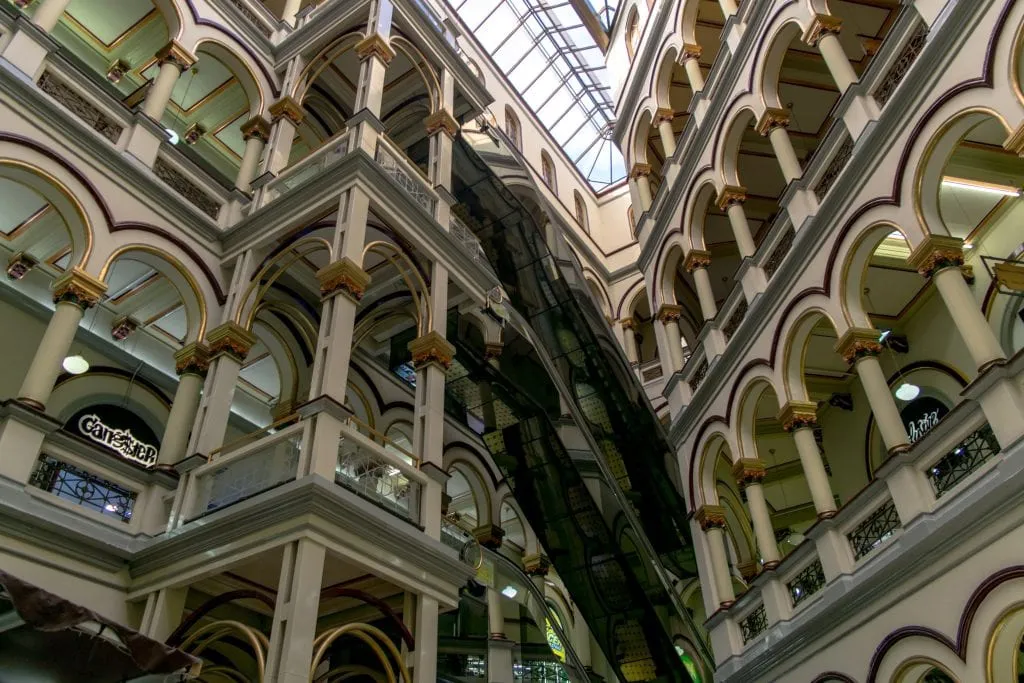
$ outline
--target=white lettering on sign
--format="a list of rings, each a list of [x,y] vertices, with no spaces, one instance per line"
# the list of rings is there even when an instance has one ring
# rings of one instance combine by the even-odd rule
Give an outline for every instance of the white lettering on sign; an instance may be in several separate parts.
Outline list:
[[[111,449],[123,457],[148,466],[157,463],[157,449],[153,446],[140,441],[127,429],[115,429],[104,424],[99,417],[93,414],[86,414],[79,419],[78,427],[82,434],[94,441]]]
[[[914,443],[925,435],[929,431],[937,425],[940,420],[938,408],[933,411],[925,414],[919,419],[909,422],[906,426],[911,443]]]

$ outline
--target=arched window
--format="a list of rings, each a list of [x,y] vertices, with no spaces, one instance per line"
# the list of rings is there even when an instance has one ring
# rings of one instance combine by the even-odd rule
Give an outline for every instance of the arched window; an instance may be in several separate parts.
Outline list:
[[[640,38],[640,30],[639,15],[635,7],[631,11],[626,26],[625,37],[628,56],[631,62],[635,58]]]
[[[506,105],[505,112],[505,131],[514,146],[518,149],[522,149],[521,125],[518,118],[511,108]]]
[[[546,151],[541,151],[541,172],[544,183],[553,191],[557,193],[557,180],[553,163],[550,157]]]
[[[587,211],[583,198],[579,191],[574,191],[574,206],[576,219],[580,226],[589,234],[589,225]]]

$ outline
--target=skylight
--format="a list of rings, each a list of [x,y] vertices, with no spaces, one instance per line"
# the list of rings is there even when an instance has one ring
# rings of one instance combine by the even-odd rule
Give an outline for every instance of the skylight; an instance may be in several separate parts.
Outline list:
[[[617,0],[587,0],[588,5],[593,9],[594,13],[598,16],[602,26],[606,32],[610,32],[612,26],[613,26],[616,14],[618,2]]]
[[[533,112],[596,191],[599,192],[625,179],[625,165],[621,153],[610,136],[614,119],[607,74],[601,51],[568,0],[549,2],[538,0],[448,0],[463,21],[513,85]],[[587,0],[594,6],[605,4],[597,0]]]

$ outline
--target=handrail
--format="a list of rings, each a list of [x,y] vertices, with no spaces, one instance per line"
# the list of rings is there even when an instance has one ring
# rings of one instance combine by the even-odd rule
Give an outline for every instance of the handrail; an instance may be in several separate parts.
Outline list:
[[[354,416],[350,416],[346,421],[356,427],[358,432],[365,430],[371,434],[370,439],[376,441],[375,437],[379,438],[385,446],[389,445],[395,449],[408,456],[413,462],[418,470],[421,463],[419,458],[411,452],[406,449],[395,444],[394,441],[378,430]]]
[[[289,178],[314,162],[334,148],[336,143],[346,138],[350,132],[349,128],[345,128],[326,140],[317,148],[305,156],[281,170],[274,180],[272,184],[276,184]]]
[[[342,426],[342,437],[351,439],[360,445],[373,451],[375,455],[394,467],[411,480],[423,485],[428,484],[429,478],[416,467],[410,464],[385,448],[374,440],[358,431],[350,422],[346,421]]]
[[[249,433],[233,441],[211,450],[207,458],[208,462],[212,461],[214,456],[234,450],[246,443],[258,439],[272,430],[295,420],[299,417],[297,413],[293,413],[279,419],[269,425],[254,432]]]

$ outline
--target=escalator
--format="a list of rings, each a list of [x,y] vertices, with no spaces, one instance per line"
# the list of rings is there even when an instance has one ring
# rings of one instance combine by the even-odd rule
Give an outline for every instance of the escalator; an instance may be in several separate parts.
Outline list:
[[[538,222],[463,138],[457,139],[453,151],[455,210],[478,238],[511,305],[511,334],[499,361],[488,362],[467,339],[453,338],[459,351],[446,382],[447,400],[484,427],[482,438],[510,484],[520,507],[574,598],[602,650],[622,681],[693,682],[676,653],[668,625],[670,614],[689,626],[688,641],[703,644],[704,640],[672,588],[672,582],[697,576],[684,503],[670,473],[675,461],[662,429],[575,265],[553,259]],[[586,485],[576,465],[559,438],[554,424],[567,412],[575,420],[596,458],[608,491],[632,534],[615,533]],[[697,655],[711,665],[706,645]]]

